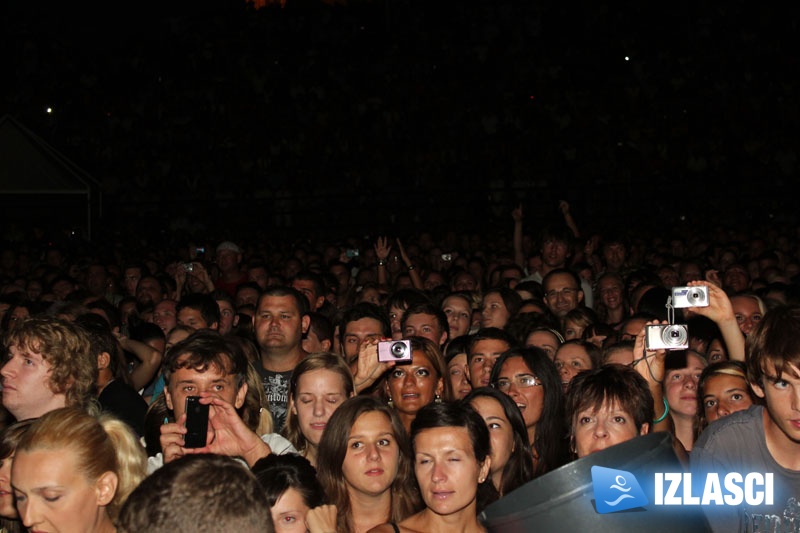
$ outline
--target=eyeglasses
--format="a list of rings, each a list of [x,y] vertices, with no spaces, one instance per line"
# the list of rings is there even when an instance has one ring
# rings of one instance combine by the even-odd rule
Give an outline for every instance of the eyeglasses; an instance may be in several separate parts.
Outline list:
[[[519,388],[528,388],[536,386],[541,386],[542,382],[536,377],[532,375],[519,375],[511,379],[501,378],[492,383],[492,387],[502,392],[506,392],[511,389],[512,384]]]
[[[581,289],[571,288],[566,288],[559,290],[551,290],[545,293],[544,296],[549,299],[553,299],[560,295],[564,297],[570,297],[578,292]]]

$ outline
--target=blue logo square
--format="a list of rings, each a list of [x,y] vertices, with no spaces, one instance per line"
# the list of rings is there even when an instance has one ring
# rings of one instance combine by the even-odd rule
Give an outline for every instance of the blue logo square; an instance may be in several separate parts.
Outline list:
[[[641,507],[648,505],[649,501],[634,475],[630,472],[597,466],[592,466],[591,472],[596,511],[601,514],[605,514]]]

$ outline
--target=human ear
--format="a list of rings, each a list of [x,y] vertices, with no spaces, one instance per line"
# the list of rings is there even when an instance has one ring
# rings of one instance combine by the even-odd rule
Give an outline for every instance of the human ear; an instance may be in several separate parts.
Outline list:
[[[103,352],[98,355],[97,359],[98,365],[98,369],[100,370],[108,368],[110,364],[110,354],[107,352]]]
[[[117,490],[118,482],[118,477],[114,472],[108,471],[100,475],[95,484],[97,506],[106,506],[111,503]]]
[[[234,406],[238,410],[244,403],[248,389],[248,385],[245,381],[241,386],[238,391],[235,399]]]

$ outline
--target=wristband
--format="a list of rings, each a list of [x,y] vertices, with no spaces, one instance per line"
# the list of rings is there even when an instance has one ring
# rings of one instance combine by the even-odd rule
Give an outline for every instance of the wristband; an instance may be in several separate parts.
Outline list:
[[[407,267],[408,272],[409,271],[413,271],[416,268],[415,265],[412,264]]]
[[[662,422],[667,416],[669,412],[669,406],[667,400],[667,399],[662,397],[663,402],[664,404],[665,410],[661,417],[660,417],[652,422],[655,424]]]
[[[379,267],[380,266],[385,266],[386,264],[386,260],[384,259],[378,259],[377,263]]]

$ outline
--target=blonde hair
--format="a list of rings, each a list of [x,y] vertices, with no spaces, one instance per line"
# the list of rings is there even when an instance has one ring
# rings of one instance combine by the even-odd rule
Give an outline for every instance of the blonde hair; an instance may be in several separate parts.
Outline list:
[[[114,522],[125,500],[146,475],[146,456],[145,451],[128,425],[115,417],[105,414],[96,416],[82,409],[71,407],[66,407],[49,412],[33,422],[21,439],[17,447],[17,452],[28,452],[38,450],[49,450],[54,451],[69,450],[75,453],[77,468],[91,484],[107,472],[112,472],[117,476],[118,482],[116,492],[106,508],[108,514]]]

